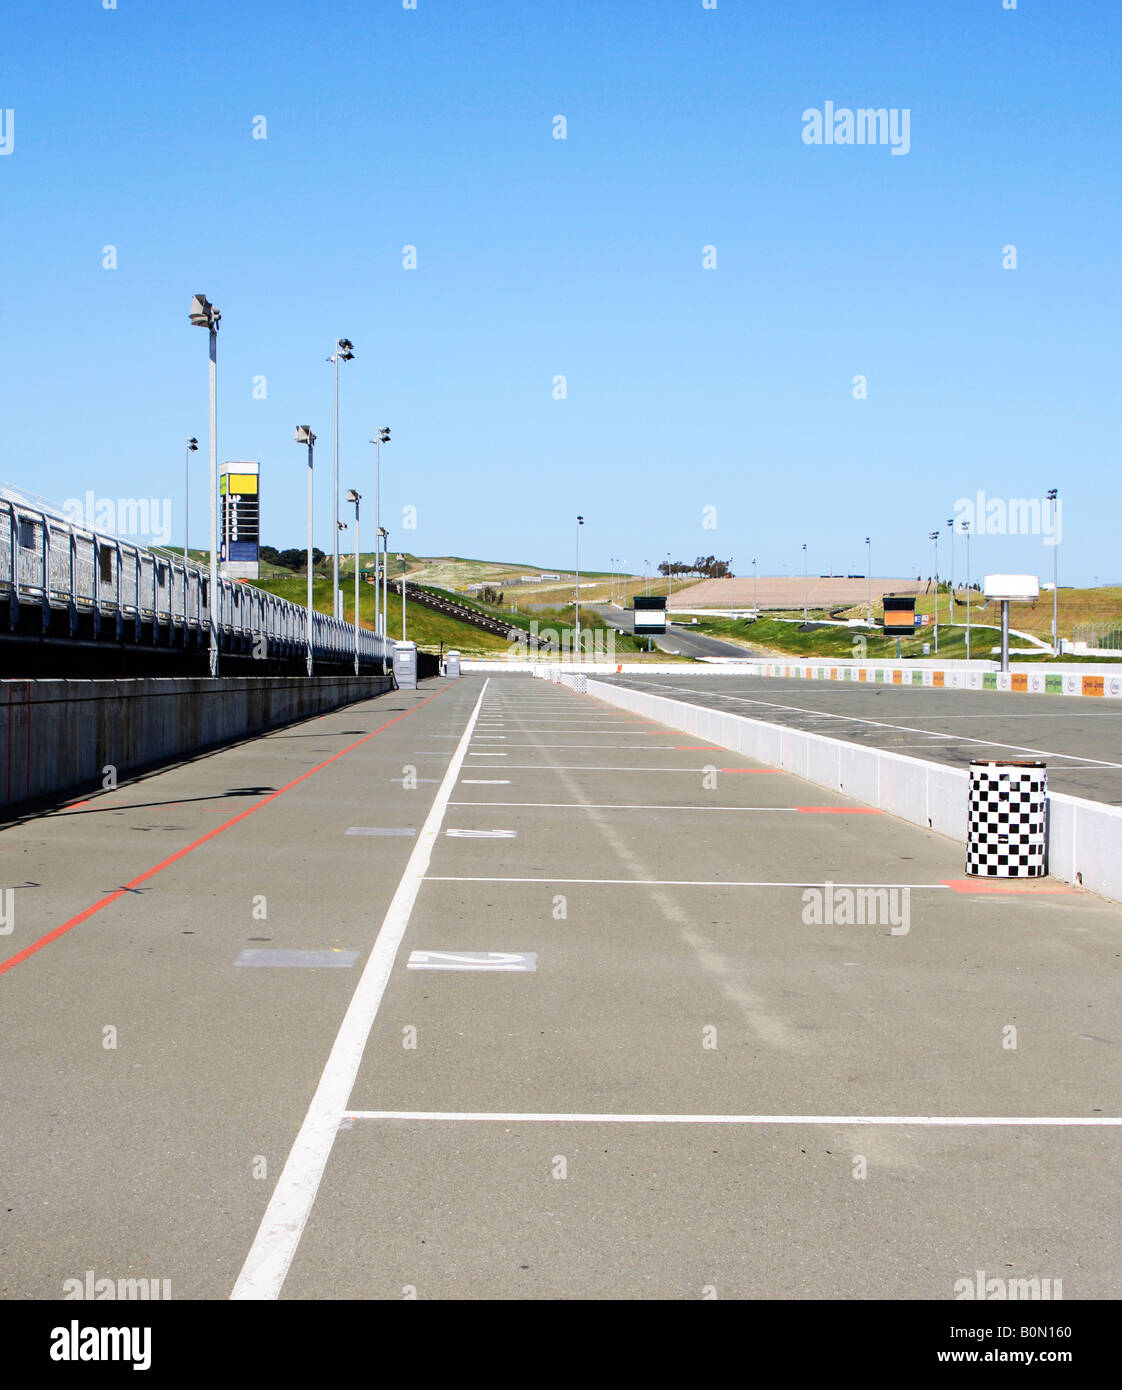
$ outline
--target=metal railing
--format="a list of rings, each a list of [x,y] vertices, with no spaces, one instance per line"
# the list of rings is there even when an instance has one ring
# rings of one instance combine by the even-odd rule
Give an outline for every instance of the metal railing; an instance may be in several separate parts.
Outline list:
[[[92,615],[94,636],[107,636],[105,624],[116,624],[116,639],[163,646],[208,645],[210,573],[194,563],[159,554],[132,542],[86,528],[12,499],[0,498],[0,594],[9,597],[9,628],[19,624],[21,608],[41,606],[44,633],[50,629],[52,612],[67,611],[70,635],[76,635],[81,615]],[[219,578],[216,616],[220,650],[262,656],[296,656],[307,651],[307,609],[246,583]],[[355,626],[324,614],[312,613],[313,657],[320,660],[354,660]],[[373,663],[392,658],[392,644],[364,628],[358,628],[359,663]]]
[[[1089,648],[1103,650],[1115,650],[1122,649],[1122,624],[1117,621],[1104,620],[1076,624],[1073,629],[1072,640],[1076,643],[1085,643]]]

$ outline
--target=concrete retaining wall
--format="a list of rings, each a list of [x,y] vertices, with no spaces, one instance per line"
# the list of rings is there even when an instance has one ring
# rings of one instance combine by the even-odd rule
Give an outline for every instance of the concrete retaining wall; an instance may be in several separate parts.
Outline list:
[[[114,766],[118,780],[143,768],[184,757],[382,693],[392,687],[392,677],[279,677],[0,681],[0,810],[65,792],[101,788],[105,767]]]
[[[966,844],[968,771],[888,752],[608,684],[588,678],[587,694],[795,775]],[[1055,877],[1122,902],[1122,809],[1057,793],[1049,793],[1049,872]]]
[[[1011,664],[1010,673],[993,670],[993,663],[940,662],[925,660],[859,662],[847,659],[790,657],[776,660],[736,663],[738,673],[767,677],[860,682],[874,684],[938,687],[1107,698],[1122,698],[1122,665]]]

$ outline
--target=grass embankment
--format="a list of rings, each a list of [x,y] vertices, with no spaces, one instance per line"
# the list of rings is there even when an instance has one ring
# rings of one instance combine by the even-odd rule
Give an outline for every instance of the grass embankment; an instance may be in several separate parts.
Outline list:
[[[1063,589],[1058,590],[1058,630],[1061,637],[1071,640],[1077,636],[1075,628],[1088,623],[1114,623],[1122,627],[1122,588],[1116,587]],[[1052,591],[1043,591],[1035,602],[1010,604],[1010,626],[1050,642],[1053,611]],[[1000,603],[988,602],[978,592],[970,592],[970,612],[972,624],[986,624],[1000,627]],[[955,624],[964,624],[966,613],[966,590],[956,588]],[[940,628],[950,616],[950,596],[945,590],[939,594]],[[916,609],[918,613],[933,613],[934,595],[917,595]],[[864,618],[866,611],[864,603],[839,612],[840,617]],[[873,604],[874,621],[878,620],[882,611],[879,604]]]
[[[884,637],[878,631],[832,626],[806,631],[794,623],[762,618],[757,621],[708,618],[699,618],[697,625],[688,624],[688,629],[761,650],[796,656],[868,660],[895,659],[897,654],[896,637]],[[929,657],[966,658],[965,626],[950,628],[940,623],[938,653],[935,652],[934,627],[920,629],[915,636],[901,638],[900,658],[924,657],[924,644],[930,645]],[[975,658],[989,658],[991,647],[1000,642],[1000,629],[974,625],[971,634],[971,655]]]
[[[526,609],[506,603],[502,606],[483,603],[477,597],[440,591],[444,596],[483,615],[510,623],[528,632],[535,631],[541,636],[553,635],[555,644],[568,654],[575,651],[574,613],[572,608],[544,608]],[[589,656],[608,650],[608,637],[612,637],[612,649],[618,656],[630,658],[646,651],[645,639],[641,642],[628,633],[610,631],[604,619],[597,613],[584,610],[584,599],[582,594],[582,654]],[[589,633],[593,634],[593,648],[589,649]]]
[[[408,638],[424,650],[437,651],[443,641],[445,649],[458,649],[465,655],[493,655],[507,652],[511,646],[505,639],[416,604],[406,599],[406,622]],[[260,580],[255,586],[302,606],[306,603],[306,576],[288,574],[287,576]],[[313,587],[313,605],[316,610],[328,615],[332,612],[330,576],[316,576]],[[391,591],[388,598],[386,631],[391,639],[399,640],[402,628],[401,599]],[[372,630],[374,615],[374,585],[360,585],[360,626]],[[344,618],[351,623],[354,616],[353,570],[351,583],[344,587]]]

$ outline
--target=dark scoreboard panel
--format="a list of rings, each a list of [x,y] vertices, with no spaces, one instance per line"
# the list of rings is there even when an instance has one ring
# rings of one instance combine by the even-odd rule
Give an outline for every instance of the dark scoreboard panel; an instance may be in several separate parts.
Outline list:
[[[886,633],[900,634],[914,634],[917,624],[917,616],[915,612],[915,595],[902,596],[884,595],[883,600],[884,609],[883,618],[883,628]]]
[[[659,635],[666,633],[666,606],[667,600],[665,596],[636,596],[634,600],[634,631],[636,635]]]

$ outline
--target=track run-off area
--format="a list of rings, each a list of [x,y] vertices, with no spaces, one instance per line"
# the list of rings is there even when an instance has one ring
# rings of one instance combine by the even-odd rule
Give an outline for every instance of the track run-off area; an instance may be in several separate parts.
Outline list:
[[[962,768],[973,759],[1046,759],[1050,789],[1113,805],[1122,805],[1122,701],[1050,694],[1030,694],[757,676],[719,673],[649,676],[638,674],[596,676],[629,688],[809,732]]]
[[[0,830],[3,883],[15,888],[11,931],[1,938],[0,1298],[59,1298],[75,1277],[161,1279],[177,1298],[950,1298],[962,1278],[1061,1279],[1064,1299],[1119,1298],[1116,1198],[1121,1129],[1119,996],[1122,907],[1051,879],[1001,885],[964,882],[962,846],[804,782],[528,675],[466,676],[376,698],[27,817]],[[775,680],[692,682],[721,697],[786,700]],[[1006,737],[1001,696],[944,693],[999,724],[973,723],[981,737]],[[851,692],[800,688],[798,704],[839,702]],[[915,711],[926,728],[930,692],[905,692]],[[1013,696],[1020,716],[1061,702]],[[1057,719],[1049,746],[1074,747]],[[883,724],[905,717],[878,704]]]

